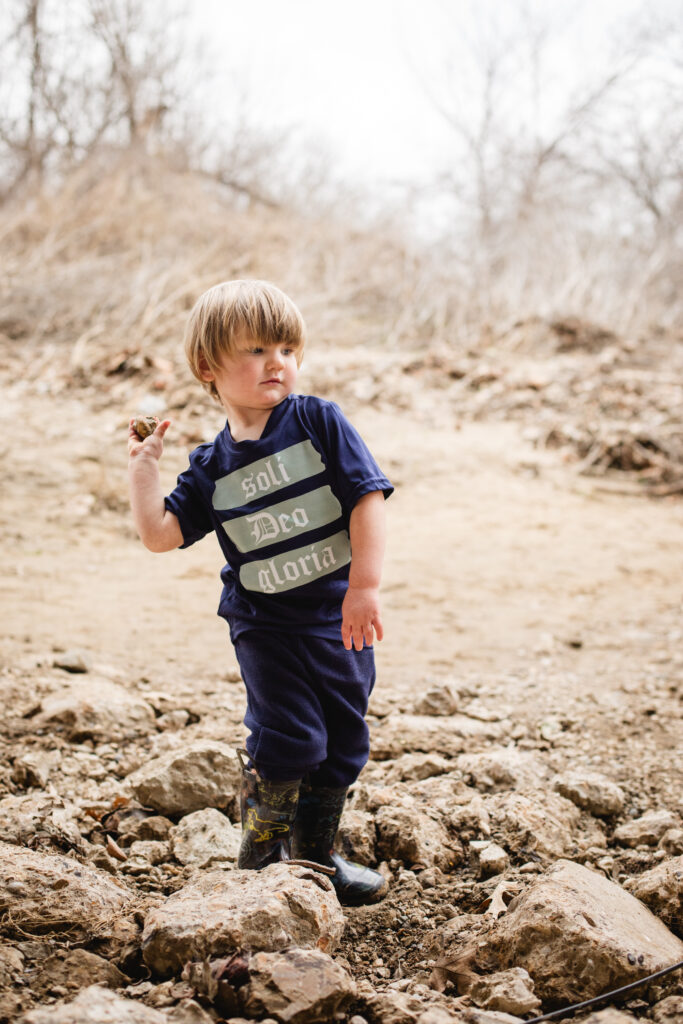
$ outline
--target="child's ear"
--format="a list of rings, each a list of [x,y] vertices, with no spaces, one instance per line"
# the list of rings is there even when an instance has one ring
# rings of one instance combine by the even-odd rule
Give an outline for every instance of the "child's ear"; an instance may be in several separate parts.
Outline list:
[[[211,370],[208,363],[204,357],[200,357],[198,364],[201,381],[210,382],[215,379],[215,375]]]

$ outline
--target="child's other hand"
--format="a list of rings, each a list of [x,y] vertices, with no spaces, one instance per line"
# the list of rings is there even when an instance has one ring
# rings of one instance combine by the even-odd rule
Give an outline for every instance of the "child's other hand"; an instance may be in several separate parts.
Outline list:
[[[383,638],[383,630],[380,611],[379,589],[370,587],[364,588],[349,586],[342,605],[342,638],[344,646],[348,651],[354,648],[358,651],[363,650],[364,643],[371,647],[375,638],[380,642]]]
[[[129,458],[134,458],[143,453],[159,460],[163,451],[163,439],[166,432],[171,423],[171,420],[164,420],[158,424],[154,432],[143,440],[137,433],[134,426],[135,422],[135,418],[131,418],[129,422],[128,447]]]

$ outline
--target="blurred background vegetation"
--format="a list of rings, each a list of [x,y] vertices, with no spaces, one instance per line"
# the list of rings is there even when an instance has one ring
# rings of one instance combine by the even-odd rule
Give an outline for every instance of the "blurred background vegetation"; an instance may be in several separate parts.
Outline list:
[[[25,373],[37,379],[47,365],[58,365],[72,384],[147,364],[157,376],[166,359],[176,362],[186,312],[200,292],[218,280],[244,275],[275,279],[304,309],[311,333],[325,342],[407,350],[438,348],[483,350],[522,326],[576,319],[619,334],[672,334],[680,329],[683,231],[683,19],[651,9],[629,26],[597,76],[576,74],[576,86],[551,119],[541,117],[551,24],[530,16],[522,2],[513,21],[478,36],[466,52],[432,76],[426,68],[407,69],[453,138],[453,164],[384,204],[339,180],[315,153],[294,153],[289,131],[265,131],[249,120],[248,104],[218,131],[202,100],[204,62],[193,48],[182,13],[171,16],[152,0],[9,0],[0,19],[0,230],[2,249],[0,333],[4,360],[21,358]],[[454,40],[462,44],[456,5],[446,5]]]

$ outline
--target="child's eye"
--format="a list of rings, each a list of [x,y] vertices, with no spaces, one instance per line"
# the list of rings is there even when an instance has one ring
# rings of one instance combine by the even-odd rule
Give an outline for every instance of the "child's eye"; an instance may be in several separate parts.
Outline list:
[[[253,346],[248,349],[249,353],[254,354],[261,354],[263,351],[262,347],[257,346]]]

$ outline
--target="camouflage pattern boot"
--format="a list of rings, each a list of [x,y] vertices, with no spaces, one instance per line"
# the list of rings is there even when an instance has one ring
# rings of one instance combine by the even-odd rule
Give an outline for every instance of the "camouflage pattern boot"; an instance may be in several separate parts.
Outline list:
[[[240,796],[240,808],[242,827],[242,839],[236,866],[241,869],[260,869],[271,863],[290,860],[291,827],[297,810],[300,781],[273,782],[262,778],[255,769],[248,767],[242,755],[250,757],[244,749],[237,750],[242,772],[242,782]]]
[[[298,805],[292,831],[291,854],[293,858],[301,859],[321,865],[328,873],[330,868],[335,870],[330,879],[334,886],[340,903],[351,906],[378,902],[385,896],[388,889],[388,883],[380,873],[370,868],[348,861],[333,849],[333,845],[345,803],[348,787],[339,788],[313,787],[304,782],[300,788]]]

